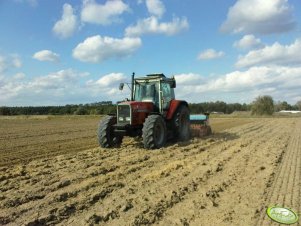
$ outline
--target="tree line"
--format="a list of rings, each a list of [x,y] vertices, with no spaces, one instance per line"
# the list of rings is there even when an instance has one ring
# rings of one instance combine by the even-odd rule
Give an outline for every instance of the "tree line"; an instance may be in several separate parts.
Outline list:
[[[215,112],[219,113],[230,114],[234,112],[235,111],[248,111],[251,109],[251,105],[246,104],[234,103],[226,103],[222,101],[215,101],[217,102],[212,102],[194,103],[190,103],[189,106],[191,113],[203,113],[207,112],[210,113]]]
[[[112,104],[101,105],[89,104],[70,105],[60,106],[36,106],[14,107],[8,107],[6,106],[0,107],[0,115],[99,115],[112,114],[116,112],[116,105]]]
[[[263,95],[265,96],[259,96],[252,102],[251,107],[251,111],[253,115],[271,115],[275,112],[277,112],[283,110],[288,110],[290,111],[297,110],[301,111],[301,101],[298,101],[295,105],[291,105],[284,101],[283,102],[279,101],[275,103],[272,97],[267,95]]]
[[[210,113],[215,112],[227,114],[230,114],[236,111],[250,111],[256,115],[270,115],[277,111],[284,110],[301,110],[301,101],[299,101],[294,105],[289,105],[286,101],[282,101],[274,102],[272,96],[259,96],[250,104],[230,103],[226,103],[222,101],[211,102],[195,103],[189,103],[190,112],[193,114],[206,112]],[[103,101],[94,103],[73,105],[57,106],[37,106],[15,107],[10,107],[4,106],[0,107],[0,115],[99,115],[112,114],[116,113],[116,104],[113,104],[112,101]]]

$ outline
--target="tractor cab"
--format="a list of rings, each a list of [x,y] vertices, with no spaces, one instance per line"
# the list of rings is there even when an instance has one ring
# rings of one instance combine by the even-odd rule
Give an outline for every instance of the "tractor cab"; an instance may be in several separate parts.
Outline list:
[[[135,78],[133,84],[133,101],[146,102],[152,102],[154,105],[154,111],[163,114],[168,110],[171,100],[175,99],[174,90],[176,83],[174,78],[166,78],[164,74],[150,74],[145,77]]]

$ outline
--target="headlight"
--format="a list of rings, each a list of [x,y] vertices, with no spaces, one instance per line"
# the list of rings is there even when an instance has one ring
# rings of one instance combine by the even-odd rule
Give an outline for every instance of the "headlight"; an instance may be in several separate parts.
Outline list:
[[[130,117],[126,117],[126,121],[130,121],[132,119]]]
[[[118,119],[119,121],[123,121],[125,119],[123,117],[119,117]]]

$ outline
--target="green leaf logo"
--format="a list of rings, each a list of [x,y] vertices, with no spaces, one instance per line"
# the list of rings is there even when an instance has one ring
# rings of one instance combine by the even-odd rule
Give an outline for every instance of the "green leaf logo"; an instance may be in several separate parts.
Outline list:
[[[288,208],[283,207],[273,206],[274,207],[269,207],[267,210],[267,214],[273,221],[284,224],[288,224],[287,225],[296,223],[299,219],[297,214],[292,210]]]

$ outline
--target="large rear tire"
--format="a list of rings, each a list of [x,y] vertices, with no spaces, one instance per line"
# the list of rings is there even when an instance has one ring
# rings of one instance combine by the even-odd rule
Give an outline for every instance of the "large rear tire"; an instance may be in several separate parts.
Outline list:
[[[142,133],[144,148],[149,149],[153,149],[160,148],[165,145],[166,141],[167,133],[166,124],[162,116],[158,115],[151,115],[146,118],[146,119],[143,126]]]
[[[180,105],[176,111],[173,118],[173,126],[174,136],[175,140],[180,141],[186,141],[190,139],[190,121],[189,116],[190,112],[187,106],[183,105]]]
[[[98,129],[98,134],[97,132],[98,137],[98,141],[100,146],[104,148],[107,148],[120,147],[120,146],[122,142],[122,136],[117,136],[114,132],[114,130],[113,125],[116,124],[117,120],[116,117],[112,116],[107,116],[102,120],[100,121]]]

